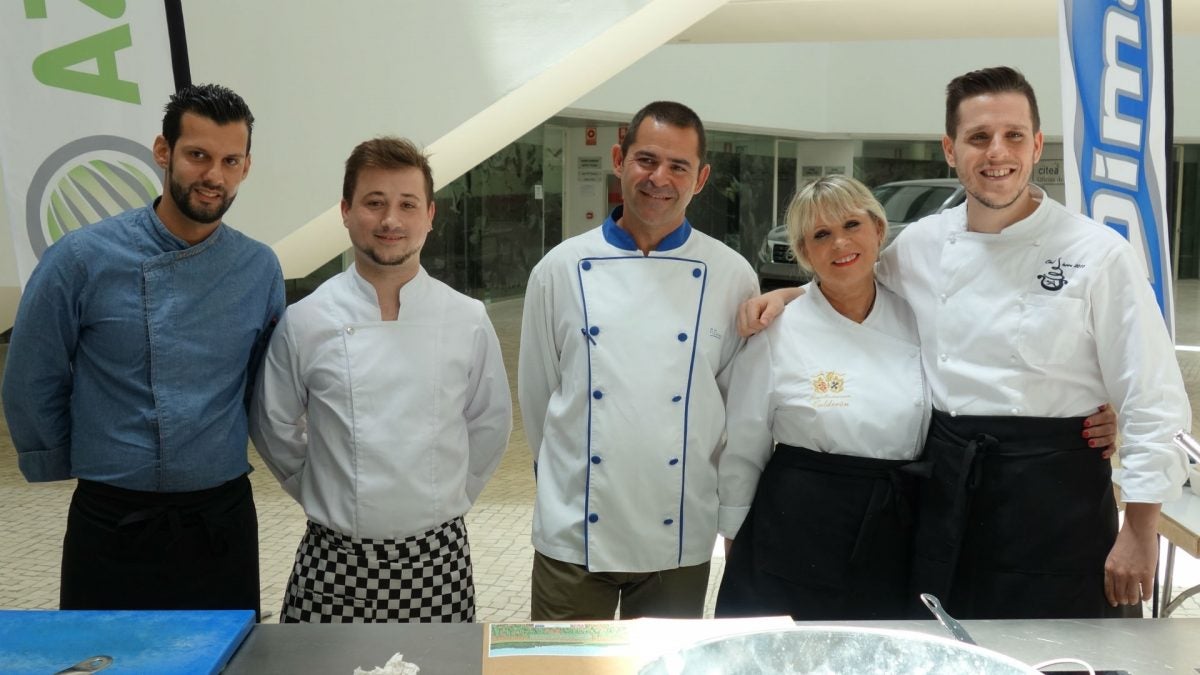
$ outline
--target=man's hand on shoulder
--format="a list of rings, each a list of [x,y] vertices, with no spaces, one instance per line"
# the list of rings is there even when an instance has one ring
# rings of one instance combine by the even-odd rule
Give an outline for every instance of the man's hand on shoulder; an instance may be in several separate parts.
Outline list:
[[[741,337],[749,337],[767,328],[782,312],[784,308],[788,303],[804,294],[803,288],[799,287],[777,289],[760,295],[743,302],[739,308],[737,326],[738,332]]]

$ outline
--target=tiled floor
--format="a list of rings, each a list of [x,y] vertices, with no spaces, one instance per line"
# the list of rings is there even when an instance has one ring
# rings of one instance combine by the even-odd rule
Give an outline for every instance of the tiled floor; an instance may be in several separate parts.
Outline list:
[[[479,621],[523,621],[528,619],[531,558],[530,529],[533,496],[532,461],[518,413],[509,449],[501,465],[467,519],[474,559]],[[59,563],[66,510],[74,485],[70,482],[30,485],[20,477],[6,424],[0,419],[0,608],[53,608],[57,607]],[[266,621],[275,621],[297,543],[305,526],[303,512],[280,488],[252,451],[251,461],[257,469],[251,474],[260,519],[262,596],[263,610],[272,614]],[[488,307],[502,344],[511,382],[515,382],[516,359],[520,325],[521,299],[493,303]],[[1200,281],[1180,282],[1177,303],[1179,344],[1200,346]],[[1200,407],[1200,351],[1178,351],[1194,410]],[[1200,582],[1200,563],[1181,553],[1177,558],[1175,585],[1178,590]],[[716,583],[723,569],[720,546],[716,546],[706,612],[711,615]],[[1200,596],[1189,601],[1176,616],[1200,616]],[[0,358],[7,346],[0,345]]]

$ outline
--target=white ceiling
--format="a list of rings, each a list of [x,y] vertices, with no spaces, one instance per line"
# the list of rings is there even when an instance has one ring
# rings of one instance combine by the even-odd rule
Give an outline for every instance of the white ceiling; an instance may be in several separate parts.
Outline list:
[[[1059,0],[730,0],[727,4],[676,37],[675,42],[716,43],[898,40],[991,37],[1052,37],[1056,35]],[[1173,34],[1200,34],[1200,0],[1176,0],[1172,4]]]

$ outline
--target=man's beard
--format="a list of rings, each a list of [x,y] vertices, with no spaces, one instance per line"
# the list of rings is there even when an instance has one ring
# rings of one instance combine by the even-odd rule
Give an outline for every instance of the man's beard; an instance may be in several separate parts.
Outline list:
[[[404,264],[420,252],[420,248],[407,251],[394,258],[388,259],[382,258],[373,247],[360,247],[359,250],[370,258],[376,264],[382,266],[400,266]]]
[[[185,186],[178,182],[172,174],[169,180],[169,187],[171,196],[179,211],[187,218],[197,223],[206,224],[218,223],[234,201],[234,197],[226,197],[223,188],[210,188],[202,183],[195,183],[189,186]],[[192,188],[197,185],[221,193],[222,198],[219,203],[207,209],[193,205],[190,199]]]

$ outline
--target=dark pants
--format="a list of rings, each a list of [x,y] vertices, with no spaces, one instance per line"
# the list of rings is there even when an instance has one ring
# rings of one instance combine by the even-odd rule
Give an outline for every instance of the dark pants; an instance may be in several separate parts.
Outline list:
[[[614,572],[590,572],[582,565],[552,559],[535,551],[532,577],[531,620],[539,621],[613,620],[619,605],[621,620],[646,617],[667,618],[702,618],[710,567],[710,563],[652,572],[636,573]]]
[[[795,620],[853,620],[905,618],[908,607],[909,570],[915,478],[904,473],[907,462],[821,453],[779,444],[762,475],[750,512],[735,538],[726,564],[716,607],[716,617],[788,615]]]
[[[1121,610],[1109,607],[1104,594],[1104,564],[1117,536],[1117,517],[1109,464],[1081,438],[1083,418],[1064,419],[956,416],[935,411],[924,457],[931,464],[932,476],[922,484],[913,569],[913,596],[926,591],[938,596],[952,616],[969,619],[1063,618],[1097,618],[1122,616]]]
[[[64,541],[59,605],[63,609],[252,609],[259,614],[259,588],[257,519],[249,480],[245,475],[215,488],[185,493],[154,493],[128,490],[81,479],[72,498]]]

